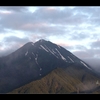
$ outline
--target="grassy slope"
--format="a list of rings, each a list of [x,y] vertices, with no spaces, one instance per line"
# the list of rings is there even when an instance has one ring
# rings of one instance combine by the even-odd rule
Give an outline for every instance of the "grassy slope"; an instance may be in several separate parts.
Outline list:
[[[44,94],[51,93],[71,93],[79,91],[77,90],[82,91],[87,90],[97,87],[96,82],[98,79],[100,82],[100,79],[94,76],[90,73],[89,74],[86,70],[85,72],[82,68],[78,69],[80,68],[73,66],[68,67],[63,69],[62,68],[58,68],[54,70],[50,73],[41,79],[39,80],[34,81],[21,87],[16,89],[11,92],[8,93],[36,93],[34,94],[39,93],[46,93]],[[97,93],[99,92],[95,92],[93,93]],[[84,75],[84,79],[83,77]]]

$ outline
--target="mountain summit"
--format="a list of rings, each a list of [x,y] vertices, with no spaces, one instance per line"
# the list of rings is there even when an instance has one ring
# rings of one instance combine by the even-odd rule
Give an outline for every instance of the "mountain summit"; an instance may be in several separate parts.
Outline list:
[[[93,72],[93,69],[83,61],[75,56],[70,52],[59,45],[57,45],[49,41],[47,41],[43,39],[40,40],[34,43],[33,42],[29,42],[24,45],[20,48],[14,52],[0,59],[0,93],[6,93],[13,90],[14,89],[24,85],[30,82],[35,81],[41,79],[52,71],[58,68],[66,68],[72,66],[78,66],[79,69],[83,69],[88,72],[91,73]],[[95,75],[94,72],[93,75]],[[73,71],[72,73],[74,73]],[[84,76],[85,74],[82,76]]]

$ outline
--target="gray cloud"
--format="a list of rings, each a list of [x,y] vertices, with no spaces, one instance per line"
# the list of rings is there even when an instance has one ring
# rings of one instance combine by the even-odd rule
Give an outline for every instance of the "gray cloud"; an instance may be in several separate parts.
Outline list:
[[[2,26],[6,28],[8,28],[14,30],[20,30],[26,32],[24,31],[28,32],[28,31],[32,33],[38,33],[36,34],[40,33],[43,34],[41,33],[45,34],[44,33],[48,35],[57,34],[61,34],[65,33],[64,27],[62,31],[62,26],[55,26],[57,25],[53,26],[49,26],[51,25],[49,23],[45,21],[43,22],[41,18],[40,17],[41,21],[37,20],[39,19],[35,20],[36,19],[35,16],[37,15],[31,16],[33,15],[29,13],[29,14],[24,13],[24,14],[19,13],[15,13],[13,14],[8,14],[10,15],[3,16],[2,21],[1,19],[0,23],[2,23]],[[9,20],[10,19],[12,20]]]
[[[100,39],[100,34],[97,34],[99,33],[94,31],[96,30],[92,31],[95,32],[90,35],[89,34],[89,38],[91,38],[91,42],[89,43],[91,47],[92,43],[93,43],[98,40]]]
[[[11,53],[17,49],[12,48],[11,49],[7,49],[7,50],[0,51],[0,57],[5,56]]]
[[[86,58],[91,57],[91,58],[95,55],[91,54],[91,52],[79,50],[80,51],[74,51],[73,54],[75,54],[77,57],[82,58]]]
[[[0,43],[0,47],[2,47],[2,45],[4,44]]]
[[[95,9],[95,7],[91,7],[85,6],[86,7],[80,6],[76,7],[74,9],[81,13],[83,12],[86,13],[90,12],[91,14]]]
[[[0,43],[0,48],[1,46],[0,52],[0,56],[4,56],[9,54],[16,50],[26,43],[30,41],[29,40],[28,38],[19,38],[15,36],[8,36],[10,37],[5,37],[3,41],[5,42]],[[2,48],[5,48],[3,51]]]
[[[54,9],[54,10],[51,10],[47,8],[41,8],[39,9],[33,14],[36,15],[38,20],[39,19],[42,18],[43,20],[45,20],[45,21],[49,21],[49,23],[53,23],[53,24],[61,24],[62,22],[64,23],[63,21],[64,21],[69,18],[74,14],[71,12],[71,9],[67,8],[61,11],[62,10]],[[64,20],[62,21],[62,20]],[[42,12],[42,13],[41,12]]]
[[[98,72],[100,72],[100,58],[89,58],[85,59],[81,59],[84,61],[88,64],[95,70]]]
[[[10,11],[19,12],[27,11],[28,10],[27,7],[23,6],[7,6],[9,7],[5,6],[1,6],[3,7],[0,7],[0,10],[6,10]]]
[[[44,23],[46,23],[48,26],[49,27],[52,29],[52,27],[48,25],[52,24],[50,23],[57,25],[55,24],[66,25],[72,25],[76,24],[77,25],[84,22],[85,21],[86,21],[86,15],[81,14],[79,13],[75,15],[72,13],[74,13],[74,9],[72,9],[68,8],[68,7],[63,10],[54,9],[52,10],[46,7],[41,7],[38,9],[33,13],[28,12],[26,13],[16,12],[16,13],[14,12],[10,14],[5,15],[4,13],[2,16],[2,20],[0,22],[5,28],[9,28],[17,30],[23,30],[25,29],[29,31],[36,31],[36,29],[40,30],[41,32],[40,26],[34,26],[38,24],[39,25],[40,23],[41,27],[41,28],[45,28],[46,27],[41,25]],[[27,8],[26,7],[24,8],[18,7],[18,8],[16,7],[12,8],[14,7],[9,8],[8,6],[8,10],[11,9],[16,9],[13,11],[19,10]],[[25,27],[26,24],[26,26],[28,27]],[[27,25],[31,25],[29,26],[28,26]],[[85,17],[85,20],[84,19]]]
[[[20,30],[20,27],[24,24],[28,22],[27,18],[28,18],[27,14],[22,13],[18,12],[20,13],[13,13],[5,15],[2,15],[1,18],[0,22],[3,27],[6,28],[17,30]]]
[[[24,44],[18,43],[13,44],[13,43],[9,45],[9,44],[9,43],[5,45],[7,45],[5,49],[4,50],[0,50],[0,57],[3,56],[5,56],[13,52],[23,45]]]
[[[98,40],[91,43],[91,49],[92,47],[95,48],[100,48],[100,40]]]
[[[85,46],[81,45],[75,45],[74,48],[76,49],[83,50],[87,50],[87,48]]]
[[[28,20],[29,22],[31,19],[32,23],[33,21],[38,22],[36,21],[42,22],[40,21],[44,22],[47,22],[55,24],[64,24],[71,25],[69,24],[74,24],[78,25],[76,24],[81,24],[81,23],[89,21],[88,18],[89,14],[85,14],[86,12],[87,10],[87,13],[90,13],[90,9],[93,13],[93,11],[95,12],[93,9],[95,8],[83,7],[77,7],[73,9],[71,9],[67,7],[63,10],[55,9],[52,10],[48,7],[49,8],[45,7],[39,7],[34,13],[26,12],[28,13],[20,13],[20,12],[16,14],[14,13],[11,14],[11,16],[6,16],[11,18],[13,19],[15,14],[16,18],[15,18],[16,20],[20,18],[17,16],[22,16],[24,17],[21,17],[26,19],[25,22]],[[26,9],[24,10],[28,9],[27,7],[1,7],[3,10],[3,8],[5,9],[7,8],[8,10],[10,9],[16,11],[21,11],[22,9]],[[24,14],[24,16],[22,15]],[[84,12],[85,10],[85,13]],[[81,13],[82,12],[84,13]],[[74,14],[75,13],[77,14]]]
[[[69,31],[70,32],[66,34],[70,34],[72,30],[76,30],[76,31],[72,37],[72,38],[81,39],[86,37],[86,35],[82,33],[80,34],[78,34],[77,30],[78,31],[84,31],[85,34],[85,30],[89,30],[87,29],[89,28],[79,27],[79,25],[90,21],[89,19],[88,21],[89,14],[85,14],[84,12],[85,12],[89,13],[87,12],[94,8],[82,7],[78,7],[71,9],[67,7],[66,6],[64,10],[55,9],[51,9],[46,7],[40,7],[33,13],[29,12],[25,13],[26,12],[20,12],[23,9],[28,9],[28,7],[0,7],[3,9],[13,10],[17,12],[11,12],[13,13],[9,14],[2,14],[1,16],[2,20],[0,20],[1,25],[5,28],[8,28],[14,30],[19,30],[28,32],[28,31],[32,33],[36,33],[47,34],[48,36],[51,35],[61,34],[61,35],[65,33],[67,31]],[[51,26],[51,24],[53,24],[56,26]],[[80,12],[77,12],[81,10],[81,14]],[[71,26],[75,26],[73,27],[71,27]],[[66,26],[66,28],[65,27],[63,26]],[[16,11],[20,11],[18,12]],[[69,28],[69,24],[70,26]],[[66,29],[66,31],[64,30]],[[77,33],[78,35],[76,35]]]
[[[5,28],[0,25],[0,34],[7,32],[3,29]]]
[[[65,50],[70,50],[74,48],[75,47],[71,46],[67,43],[61,43],[63,42],[59,43],[61,42],[57,43],[54,44],[57,44],[65,48],[67,49]]]
[[[86,58],[100,58],[100,49],[96,49],[92,48],[90,49],[82,50],[74,51],[73,54],[74,54],[78,57],[83,59]]]
[[[100,10],[100,9],[99,5],[98,7],[94,7],[90,6],[92,7],[75,7],[74,10],[75,10],[79,13],[84,14],[88,16],[86,21],[86,19],[83,21],[90,23],[91,25],[95,25],[98,26],[99,25],[100,27],[100,12],[99,14]]]
[[[67,49],[65,50],[69,50],[69,51],[73,49],[75,47],[71,46],[62,46]]]
[[[88,38],[89,35],[85,33],[79,33],[76,31],[71,35],[70,39],[74,40],[72,39],[77,40],[82,40]]]
[[[27,38],[21,38],[14,36],[8,36],[10,37],[5,37],[4,40],[4,42],[9,43],[11,43],[16,42],[14,43],[18,42],[16,43],[22,43],[29,42],[29,39]]]

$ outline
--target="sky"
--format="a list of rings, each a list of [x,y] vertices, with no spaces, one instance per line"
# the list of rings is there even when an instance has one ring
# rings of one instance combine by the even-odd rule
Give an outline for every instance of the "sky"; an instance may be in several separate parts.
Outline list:
[[[68,50],[78,57],[82,59],[100,59],[100,7],[98,6],[0,6],[0,57],[3,56],[7,55],[16,50],[22,46],[26,43],[32,41],[30,42],[35,42],[39,40],[40,39],[44,39],[52,42],[62,46],[66,49]]]

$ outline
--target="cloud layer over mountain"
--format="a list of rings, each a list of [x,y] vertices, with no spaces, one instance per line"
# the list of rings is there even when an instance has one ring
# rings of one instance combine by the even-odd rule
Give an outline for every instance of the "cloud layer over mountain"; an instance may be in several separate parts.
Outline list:
[[[37,6],[33,7],[29,6],[20,6],[16,7],[8,6],[10,7],[5,6],[1,6],[0,9],[0,56],[6,55],[12,52],[20,47],[26,43],[30,41],[35,42],[40,39],[42,38],[48,40],[49,40],[62,46],[73,53],[80,58],[86,59],[93,58],[100,58],[100,33],[99,35],[100,29],[100,7],[91,7],[93,6],[87,7],[89,6],[84,7],[78,6],[79,7],[64,6],[66,7],[58,6],[57,7],[51,6],[53,7],[47,6],[43,6],[39,7]]]

